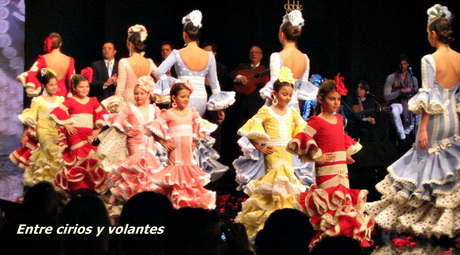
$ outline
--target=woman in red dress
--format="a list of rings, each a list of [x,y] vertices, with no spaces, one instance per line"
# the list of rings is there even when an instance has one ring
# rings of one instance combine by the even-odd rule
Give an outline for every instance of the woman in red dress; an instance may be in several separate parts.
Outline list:
[[[71,76],[75,74],[75,62],[73,58],[61,53],[62,40],[60,35],[57,33],[52,33],[44,40],[44,50],[48,54],[40,55],[29,71],[23,73],[16,78],[22,83],[26,90],[27,96],[32,97],[38,96],[42,88],[38,77],[37,76],[42,68],[49,68],[55,71],[58,82],[59,89],[56,93],[56,95],[65,97],[72,96],[70,90],[71,80]]]

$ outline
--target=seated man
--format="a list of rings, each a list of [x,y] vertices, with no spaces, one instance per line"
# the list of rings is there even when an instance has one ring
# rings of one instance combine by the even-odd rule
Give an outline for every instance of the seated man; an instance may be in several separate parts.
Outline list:
[[[384,88],[384,97],[391,107],[394,120],[399,137],[401,140],[405,140],[407,135],[412,131],[415,125],[413,114],[408,109],[408,102],[411,97],[417,93],[418,87],[418,83],[417,78],[413,75],[409,66],[409,59],[404,53],[399,56],[399,70],[391,74],[387,77]]]
[[[378,110],[378,103],[374,100],[373,95],[369,94],[369,86],[367,81],[362,80],[357,84],[356,95],[352,100],[352,109],[354,113],[356,118],[354,131],[355,137],[360,138],[361,141],[373,141],[373,134],[374,126],[376,123],[376,113]]]

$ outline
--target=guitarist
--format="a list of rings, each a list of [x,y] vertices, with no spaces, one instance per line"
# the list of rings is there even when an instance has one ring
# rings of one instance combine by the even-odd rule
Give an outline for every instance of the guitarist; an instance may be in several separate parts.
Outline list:
[[[236,92],[236,101],[234,105],[227,109],[226,114],[226,119],[223,124],[223,133],[225,135],[222,139],[222,146],[227,149],[225,154],[222,154],[222,159],[224,164],[232,163],[231,162],[238,157],[239,148],[236,142],[239,138],[237,131],[247,120],[256,114],[259,109],[266,102],[260,96],[259,91],[269,79],[269,72],[266,76],[265,74],[266,80],[263,84],[254,84],[257,86],[253,92],[249,94],[243,93],[238,93],[239,89],[245,90],[251,79],[238,73],[254,70],[267,69],[267,67],[261,64],[263,53],[262,49],[258,46],[253,45],[250,49],[249,54],[249,63],[241,63],[231,72],[227,76],[229,83],[233,83]]]
[[[369,113],[356,115],[357,119],[353,122],[355,122],[353,126],[353,137],[358,138],[364,142],[370,142],[374,140],[374,126],[376,123],[376,112],[374,111]],[[377,109],[379,106],[375,100],[373,99],[373,95],[369,93],[369,86],[367,81],[361,80],[357,86],[356,93],[356,97],[353,98],[352,107],[353,112],[357,113],[366,110]]]
[[[408,109],[408,102],[411,97],[417,93],[418,89],[418,83],[417,78],[413,75],[409,66],[409,60],[408,56],[404,54],[400,54],[399,59],[399,69],[387,77],[384,88],[384,96],[386,101],[391,104],[392,112],[397,131],[400,139],[405,140],[407,134],[409,134],[414,127],[413,114]]]

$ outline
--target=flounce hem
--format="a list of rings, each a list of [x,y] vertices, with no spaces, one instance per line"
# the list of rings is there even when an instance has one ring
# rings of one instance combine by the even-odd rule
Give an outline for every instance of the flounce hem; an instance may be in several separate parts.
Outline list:
[[[210,136],[208,136],[203,139],[197,142],[196,148],[193,153],[196,161],[200,169],[201,169],[206,173],[211,175],[211,181],[214,181],[220,178],[229,168],[217,161],[220,157],[219,153],[213,148],[214,142],[215,144],[215,139]]]
[[[108,111],[111,113],[117,113],[121,111],[125,106],[125,103],[123,98],[119,96],[114,95],[101,101],[101,105]]]
[[[222,110],[227,108],[235,103],[235,92],[231,91],[220,91],[222,92],[215,93],[211,95],[207,103],[207,110],[214,111]]]

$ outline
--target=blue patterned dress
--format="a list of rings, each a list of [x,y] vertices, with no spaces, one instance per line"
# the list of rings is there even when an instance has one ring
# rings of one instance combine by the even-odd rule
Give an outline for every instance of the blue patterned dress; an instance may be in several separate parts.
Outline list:
[[[423,110],[430,115],[428,126],[428,150],[421,149],[418,143],[403,156],[388,168],[389,173],[384,180],[377,184],[377,189],[382,195],[382,200],[368,204],[367,212],[375,217],[376,222],[382,227],[425,237],[455,236],[460,234],[460,147],[459,124],[460,101],[458,91],[460,82],[450,89],[445,89],[436,80],[436,65],[432,55],[426,55],[422,60],[422,88],[409,102],[409,109],[419,115]]]

